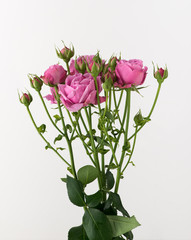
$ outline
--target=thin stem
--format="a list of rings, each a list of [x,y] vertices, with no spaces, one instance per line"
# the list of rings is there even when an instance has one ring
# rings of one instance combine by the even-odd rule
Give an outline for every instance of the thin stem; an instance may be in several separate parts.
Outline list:
[[[127,100],[128,104],[127,109],[127,113],[126,126],[124,138],[124,146],[126,145],[128,141],[127,140],[129,126],[130,112],[130,101],[131,89],[128,88],[127,91]],[[121,170],[124,159],[125,154],[125,150],[122,150],[121,158],[120,159],[119,166],[117,170],[117,175],[116,179],[115,192],[116,193],[118,192],[119,184],[121,176]]]
[[[39,90],[38,93],[42,102],[46,112],[51,122],[56,129],[63,135],[65,134],[57,127],[57,126],[51,117],[45,103],[43,98]]]
[[[47,146],[55,152],[70,168],[71,166],[58,152],[55,148],[50,145],[50,144],[42,134],[43,133],[40,133],[37,126],[31,113],[29,109],[29,107],[27,107],[27,110],[32,121],[34,126],[35,126],[36,129],[39,134],[44,141],[46,142]]]
[[[132,148],[131,153],[130,153],[128,161],[123,169],[121,173],[123,174],[125,170],[129,164],[133,154],[135,146],[137,134],[135,134]],[[135,133],[137,131],[137,127],[136,126]]]
[[[68,75],[70,75],[70,71],[69,64],[67,61],[66,63]]]
[[[114,89],[113,91],[114,103],[116,111],[116,113],[118,117],[118,119],[120,123],[121,126],[122,124],[121,119],[118,112],[119,105],[121,101],[119,98],[119,104],[117,105],[116,97]],[[122,96],[121,94],[120,98]]]
[[[81,111],[80,113],[80,118],[84,127],[86,131],[87,134],[89,132],[87,127],[81,114]],[[90,120],[90,125],[91,123],[91,118]],[[89,110],[89,112],[90,112],[90,111]]]
[[[127,114],[126,115],[127,110],[128,100],[128,95],[126,95],[125,107],[124,110],[122,122],[121,128],[115,144],[114,147],[114,152],[116,152],[117,146],[122,133],[123,131],[124,133],[123,129],[124,123],[125,123],[125,119]],[[111,164],[113,160],[113,156],[112,154],[109,164]]]
[[[98,155],[95,145],[94,138],[93,140],[93,135],[91,127],[90,120],[88,114],[87,108],[85,106],[84,108],[86,115],[89,127],[89,131],[90,135],[91,143],[94,156],[95,164],[96,162],[96,168],[97,166],[99,176],[98,177],[98,181],[100,189],[102,188],[102,182],[100,176],[101,178],[100,174],[101,170],[100,171],[100,166],[99,162]]]
[[[98,88],[97,77],[94,77],[94,81],[96,89],[97,99],[98,106],[100,114],[101,114],[101,109],[99,95],[99,89]]]
[[[68,114],[73,127],[75,130],[78,136],[82,142],[87,154],[89,155],[90,159],[95,166],[95,163],[88,150],[88,148],[91,150],[89,147],[84,141],[82,137],[83,134],[82,134],[79,123],[77,122],[79,121],[76,121],[76,125],[74,123],[71,116],[70,112],[68,110],[67,108],[66,110]],[[77,125],[78,126],[79,132],[77,131],[76,127]]]
[[[58,107],[61,118],[62,123],[64,132],[65,133],[65,137],[68,145],[70,157],[71,163],[72,172],[75,178],[77,179],[77,175],[76,173],[74,160],[72,147],[71,142],[69,139],[67,131],[65,124],[64,119],[61,108],[60,103],[60,98],[59,96],[57,87],[55,87],[56,96],[57,100]]]
[[[161,87],[161,83],[159,83],[156,95],[151,109],[147,117],[149,119],[151,116],[156,105],[156,103],[158,99],[159,94]],[[135,135],[136,134],[143,128],[146,123],[146,122],[141,126],[139,127],[135,133],[128,138],[128,141],[132,139]]]

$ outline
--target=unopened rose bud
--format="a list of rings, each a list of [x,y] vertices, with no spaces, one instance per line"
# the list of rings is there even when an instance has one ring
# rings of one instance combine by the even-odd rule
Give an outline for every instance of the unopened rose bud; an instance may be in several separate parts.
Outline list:
[[[69,48],[65,46],[64,48],[60,50],[58,48],[58,50],[56,49],[57,56],[62,59],[66,62],[68,63],[70,60],[74,55],[74,47],[70,48]]]
[[[155,68],[153,64],[153,72],[154,78],[156,78],[158,82],[158,83],[162,83],[168,76],[168,71],[167,66],[165,69],[161,68],[158,68],[157,66],[157,71],[155,71]]]
[[[20,98],[20,102],[26,106],[27,108],[29,106],[33,99],[32,98],[31,94],[30,93],[26,94],[28,93],[24,93]]]
[[[114,77],[115,77],[114,74],[113,74],[109,71],[104,75],[104,79],[103,88],[105,91],[109,91],[113,85]]]
[[[109,61],[109,63],[108,64],[112,72],[113,71],[114,71],[117,64],[118,59],[116,58],[118,57],[112,57]]]
[[[79,72],[83,74],[85,73],[86,69],[86,60],[84,56],[83,56],[79,57],[79,58],[75,60],[75,69]]]
[[[30,75],[29,78],[31,84],[31,87],[35,89],[36,91],[40,92],[43,84],[43,82],[38,76],[34,76],[33,79]]]

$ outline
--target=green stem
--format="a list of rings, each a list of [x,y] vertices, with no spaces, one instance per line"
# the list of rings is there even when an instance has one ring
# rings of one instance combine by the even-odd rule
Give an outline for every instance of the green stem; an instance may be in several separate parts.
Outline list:
[[[116,111],[117,117],[118,115],[118,119],[119,121],[121,126],[122,126],[122,122],[118,112],[119,105],[121,101],[121,96],[123,95],[120,95],[119,103],[117,105],[116,97],[114,89],[113,91],[114,103]]]
[[[46,112],[51,122],[56,129],[63,135],[65,134],[57,127],[57,126],[51,117],[45,103],[43,98],[39,90],[38,93],[42,102]]]
[[[77,175],[76,173],[74,160],[72,147],[71,142],[69,139],[67,131],[65,124],[64,119],[61,108],[60,103],[60,98],[59,96],[57,87],[55,87],[55,89],[58,107],[61,118],[62,123],[64,132],[65,134],[65,139],[66,139],[69,150],[70,157],[71,163],[72,172],[75,178],[77,179]]]
[[[91,127],[90,120],[88,114],[87,108],[85,106],[84,108],[87,119],[89,127],[89,131],[90,135],[91,143],[94,156],[94,158],[98,172],[99,176],[98,177],[98,181],[100,189],[102,189],[102,183],[100,173],[101,173],[100,166],[99,162],[98,155],[95,145],[94,138],[93,140],[93,135]]]
[[[128,161],[123,169],[121,173],[123,174],[125,170],[129,164],[133,154],[135,146],[136,140],[136,138],[137,134],[135,134],[132,148]],[[137,127],[136,126],[135,133],[137,131]]]
[[[130,112],[130,100],[131,90],[129,87],[127,90],[127,100],[128,104],[127,109],[127,113],[126,126],[124,138],[124,146],[126,145],[128,141],[127,139],[129,126]],[[115,192],[116,193],[118,192],[119,184],[121,176],[121,170],[124,159],[125,154],[125,150],[122,150],[121,158],[120,159],[119,166],[117,170],[117,175],[116,179]]]
[[[80,126],[77,119],[76,124],[76,125],[74,123],[71,116],[70,112],[69,112],[67,108],[66,110],[68,114],[73,127],[75,129],[76,133],[82,142],[83,145],[85,149],[87,154],[89,155],[90,159],[95,166],[95,163],[88,150],[89,149],[91,150],[89,147],[84,141],[82,137],[83,135],[81,131]],[[76,127],[77,125],[78,126],[79,132],[77,131]]]
[[[94,81],[96,89],[97,97],[97,101],[100,114],[101,114],[101,108],[100,103],[99,92],[97,80],[97,75],[95,78],[94,76]]]
[[[127,114],[126,115],[128,103],[128,95],[126,95],[125,107],[124,110],[122,122],[121,128],[115,144],[114,147],[114,152],[116,152],[117,146],[122,133],[123,131],[124,133],[123,129],[124,123],[125,123],[125,119]],[[113,156],[112,154],[109,164],[111,164],[113,160]]]
[[[67,61],[66,63],[68,75],[70,75],[70,71],[69,64]]]
[[[27,110],[32,121],[34,126],[35,126],[36,129],[39,134],[44,141],[46,142],[47,146],[55,152],[70,168],[71,166],[58,152],[55,148],[50,145],[50,144],[42,134],[42,132],[41,134],[38,130],[38,128],[35,122],[31,113],[29,109],[29,107],[27,107]]]
[[[151,116],[156,105],[156,103],[158,99],[159,94],[161,87],[161,83],[159,83],[156,95],[151,109],[147,117],[149,119]],[[135,135],[136,134],[143,128],[146,123],[143,124],[143,125],[139,127],[135,133],[128,138],[128,141],[132,139]]]

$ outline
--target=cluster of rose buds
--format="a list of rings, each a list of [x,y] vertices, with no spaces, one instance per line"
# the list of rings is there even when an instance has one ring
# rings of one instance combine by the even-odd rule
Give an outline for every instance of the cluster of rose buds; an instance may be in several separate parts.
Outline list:
[[[99,53],[95,55],[86,55],[73,59],[74,53],[74,47],[68,48],[65,46],[62,50],[56,49],[56,52],[59,58],[63,59],[67,66],[68,72],[61,65],[57,64],[50,66],[44,73],[44,75],[39,77],[35,75],[29,77],[32,87],[37,91],[41,91],[43,83],[50,87],[51,94],[45,96],[46,99],[51,101],[51,103],[57,103],[56,99],[55,88],[56,87],[60,96],[60,99],[64,106],[70,111],[75,112],[81,109],[81,108],[90,104],[97,104],[105,101],[105,96],[98,96],[101,92],[103,88],[107,93],[112,87],[121,89],[135,87],[144,83],[147,73],[147,67],[143,65],[142,60],[135,59],[129,60],[119,59],[115,56],[110,58],[108,62],[100,58]],[[154,76],[160,84],[161,84],[168,75],[167,68],[163,69],[157,67],[157,71],[154,70]],[[20,98],[22,103],[28,106],[32,100],[32,96],[26,93]]]

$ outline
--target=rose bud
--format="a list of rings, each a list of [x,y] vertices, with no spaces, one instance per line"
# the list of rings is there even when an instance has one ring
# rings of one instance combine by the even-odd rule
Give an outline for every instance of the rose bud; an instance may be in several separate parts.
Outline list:
[[[58,49],[56,49],[57,56],[62,59],[66,62],[68,63],[70,60],[74,55],[74,48],[72,45],[72,49],[65,46],[64,48],[60,50]]]
[[[30,81],[31,87],[35,89],[36,91],[40,92],[43,84],[43,82],[39,77],[35,75],[32,79],[30,75],[28,76]]]
[[[113,83],[115,76],[113,72],[112,74],[109,70],[104,76],[104,79],[103,88],[105,91],[109,91],[113,85]]]
[[[20,98],[20,102],[26,106],[27,108],[29,106],[33,99],[32,98],[31,94],[30,93],[26,94],[28,93],[24,93]]]
[[[80,73],[84,74],[86,70],[86,61],[84,56],[83,56],[79,57],[79,58],[75,60],[75,69]]]
[[[55,86],[59,84],[63,84],[64,83],[67,76],[67,71],[60,65],[58,64],[50,66],[44,73],[44,76],[41,76],[42,79],[45,84],[51,86],[51,87]]]
[[[116,67],[118,59],[116,58],[118,57],[112,57],[109,61],[108,66],[109,64],[109,68],[112,70],[110,71],[114,71]]]
[[[161,68],[160,67],[159,69],[157,65],[157,71],[155,71],[155,68],[153,64],[153,72],[154,78],[156,78],[158,82],[158,83],[162,83],[168,76],[168,71],[167,66],[165,69]]]
[[[121,88],[129,88],[133,85],[135,86],[143,84],[146,77],[148,67],[147,69],[146,65],[145,67],[143,67],[143,63],[142,61],[137,59],[132,59],[134,60],[125,61],[127,60],[120,60],[119,63],[118,61],[115,69],[116,77],[116,81],[114,84],[114,86]]]

